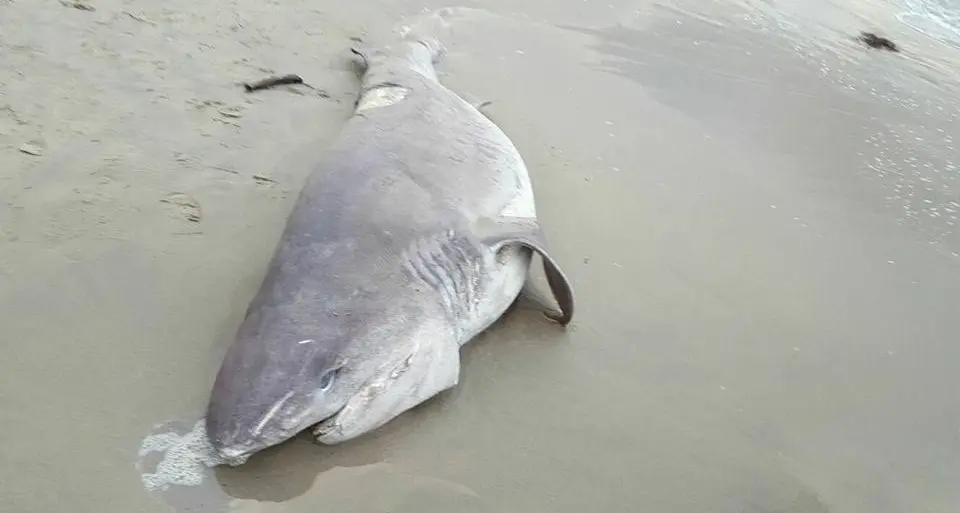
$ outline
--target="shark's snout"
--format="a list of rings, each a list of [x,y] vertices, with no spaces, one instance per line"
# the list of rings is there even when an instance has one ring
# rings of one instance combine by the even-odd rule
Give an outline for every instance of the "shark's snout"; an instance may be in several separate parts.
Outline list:
[[[216,456],[214,464],[226,464],[230,466],[239,466],[246,462],[252,455],[254,451],[241,449],[230,447],[219,449],[215,449]]]
[[[215,414],[208,417],[208,435],[213,449],[226,460],[234,460],[282,442],[294,436],[303,427],[299,425],[303,417],[310,413],[294,396],[294,392],[290,392],[256,415],[249,411],[237,413],[224,419],[219,410],[214,410]]]
[[[280,432],[272,430],[264,434],[253,434],[248,431],[244,432],[235,432],[228,434],[215,434],[209,437],[210,444],[220,462],[234,466],[244,463],[251,455],[264,449],[278,444],[293,436],[287,432]]]

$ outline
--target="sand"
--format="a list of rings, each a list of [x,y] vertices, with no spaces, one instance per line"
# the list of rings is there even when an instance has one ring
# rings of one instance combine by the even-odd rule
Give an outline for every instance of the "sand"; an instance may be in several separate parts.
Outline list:
[[[556,255],[576,287],[579,313],[567,332],[527,310],[517,310],[465,349],[460,386],[364,438],[336,447],[317,447],[304,438],[260,454],[238,469],[224,469],[163,489],[147,485],[161,458],[138,455],[146,436],[187,433],[203,410],[220,359],[259,281],[312,159],[349,116],[357,85],[345,52],[351,36],[374,37],[408,16],[443,4],[368,2],[208,2],[121,0],[0,0],[0,339],[6,352],[0,362],[0,491],[5,511],[32,512],[581,512],[585,511],[844,512],[942,511],[960,504],[959,360],[960,250],[956,138],[960,134],[955,51],[899,25],[893,12],[871,3],[842,8],[827,0],[805,11],[756,2],[477,2],[457,11],[441,79],[454,89],[493,102],[486,112],[515,140],[531,170],[540,213]],[[899,40],[903,53],[869,52],[852,38],[861,30],[879,30]],[[240,83],[295,72],[309,84],[247,94]]]

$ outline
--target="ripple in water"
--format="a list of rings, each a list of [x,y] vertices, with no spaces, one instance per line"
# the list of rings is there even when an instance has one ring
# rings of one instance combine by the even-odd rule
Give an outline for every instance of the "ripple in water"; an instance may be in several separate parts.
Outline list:
[[[928,36],[960,48],[960,5],[947,5],[955,0],[903,0],[905,9],[898,17],[904,24]]]

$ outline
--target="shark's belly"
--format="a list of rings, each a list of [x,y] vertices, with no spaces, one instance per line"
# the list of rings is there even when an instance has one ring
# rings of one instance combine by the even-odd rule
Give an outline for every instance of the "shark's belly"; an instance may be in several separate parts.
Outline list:
[[[461,319],[459,329],[460,337],[459,344],[464,345],[470,341],[498,320],[518,297],[527,278],[533,252],[523,247],[507,247],[491,258],[494,264],[483,281],[485,290],[482,295],[484,299],[469,316]]]
[[[527,279],[532,258],[532,252],[529,248],[518,246],[507,246],[495,254],[490,249],[485,279],[479,281],[485,290],[480,295],[486,299],[476,310],[473,316],[463,321],[460,344],[464,345],[500,318],[519,295]],[[500,212],[499,217],[504,218],[518,217],[523,218],[537,218],[532,189],[525,167],[521,159],[514,175],[517,186],[517,194]]]

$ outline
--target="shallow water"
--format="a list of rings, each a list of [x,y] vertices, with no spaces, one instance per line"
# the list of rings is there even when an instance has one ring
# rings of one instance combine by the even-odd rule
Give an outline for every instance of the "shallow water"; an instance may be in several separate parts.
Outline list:
[[[960,402],[957,398],[960,265],[957,143],[960,132],[956,48],[903,22],[903,6],[890,2],[669,1],[469,3],[454,16],[442,78],[451,88],[494,102],[486,110],[516,142],[531,169],[541,220],[578,294],[578,317],[566,333],[529,310],[517,310],[464,350],[461,385],[368,436],[340,446],[320,447],[302,438],[256,456],[241,468],[207,470],[195,427],[223,352],[260,278],[312,156],[347,118],[357,86],[343,55],[351,35],[373,36],[428,6],[422,3],[183,2],[100,0],[93,11],[22,1],[0,3],[0,152],[0,336],[9,350],[0,364],[0,410],[6,435],[0,449],[0,490],[10,511],[469,512],[693,511],[864,512],[949,510],[960,504]],[[273,73],[298,73],[330,97],[303,89],[246,95],[234,83]],[[854,38],[862,29],[885,34],[903,48],[896,54],[865,50]],[[173,193],[187,194],[200,208],[184,206],[161,201]],[[40,156],[17,151],[26,141],[42,149]]]
[[[903,0],[904,6],[903,12],[898,16],[901,21],[924,34],[960,47],[960,6],[948,0]]]

